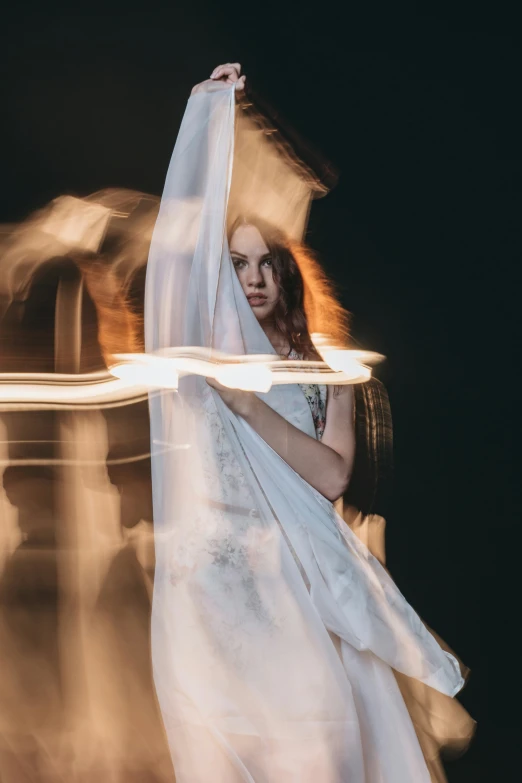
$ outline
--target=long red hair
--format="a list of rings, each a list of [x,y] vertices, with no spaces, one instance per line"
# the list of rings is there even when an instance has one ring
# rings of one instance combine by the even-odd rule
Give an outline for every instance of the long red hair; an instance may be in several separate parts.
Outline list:
[[[276,327],[289,346],[306,360],[321,359],[310,337],[315,333],[326,336],[332,344],[343,346],[348,343],[350,316],[337,299],[334,288],[313,253],[306,245],[290,239],[281,231],[258,217],[240,217],[232,224],[228,233],[230,240],[238,225],[253,225],[258,229],[271,254],[274,277],[280,288],[280,296],[274,315]],[[98,341],[106,363],[111,364],[115,353],[143,351],[143,316],[130,300],[107,261],[92,254],[77,254],[74,259],[84,278],[87,290],[96,308]]]

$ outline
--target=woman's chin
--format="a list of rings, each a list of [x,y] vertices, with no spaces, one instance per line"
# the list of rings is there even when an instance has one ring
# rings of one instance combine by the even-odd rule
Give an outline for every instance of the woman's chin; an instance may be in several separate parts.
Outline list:
[[[256,318],[260,322],[265,320],[270,317],[272,310],[271,306],[261,305],[251,305],[251,308]]]

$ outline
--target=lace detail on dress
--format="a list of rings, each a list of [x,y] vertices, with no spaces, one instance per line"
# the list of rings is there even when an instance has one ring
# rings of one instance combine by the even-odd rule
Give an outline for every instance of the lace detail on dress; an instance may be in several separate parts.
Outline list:
[[[305,396],[310,408],[316,432],[317,439],[320,441],[324,433],[326,422],[326,386],[317,384],[299,384],[299,385]],[[302,358],[293,348],[288,355],[288,359],[297,360]]]
[[[179,541],[174,545],[170,565],[170,582],[175,587],[194,578],[198,583],[203,570],[212,575],[213,597],[206,591],[202,591],[201,604],[208,614],[206,623],[214,629],[215,643],[220,638],[225,640],[236,625],[254,621],[273,631],[282,621],[274,607],[266,605],[258,591],[257,576],[277,563],[277,544],[271,532],[263,529],[248,482],[224,428],[209,389],[205,389],[197,403],[202,432],[206,433],[199,445],[205,491],[203,496],[196,495],[192,511],[190,529],[178,530]],[[322,437],[325,426],[326,400],[326,386],[315,384],[299,384],[309,405],[318,439]],[[280,531],[300,572],[306,587],[310,591],[310,583],[301,562],[280,522],[275,519]],[[226,595],[242,596],[240,612],[235,608],[230,618],[222,608],[228,605]],[[289,359],[300,359],[296,352],[291,352]]]
[[[246,477],[222,422],[209,388],[198,397],[198,449],[203,492],[196,486],[189,515],[178,520],[169,540],[168,578],[172,587],[182,596],[188,593],[197,604],[200,618],[216,660],[225,660],[238,671],[247,671],[250,656],[242,638],[262,633],[268,635],[276,634],[284,626],[286,610],[277,603],[266,587],[280,567],[280,539],[275,530],[263,525]]]

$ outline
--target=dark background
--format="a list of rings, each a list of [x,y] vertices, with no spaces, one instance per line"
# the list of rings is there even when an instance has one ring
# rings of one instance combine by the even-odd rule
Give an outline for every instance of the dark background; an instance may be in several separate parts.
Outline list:
[[[520,27],[512,6],[364,4],[269,2],[246,5],[172,1],[164,4],[57,5],[21,6],[4,13],[1,44],[3,124],[0,133],[4,153],[0,208],[0,223],[15,222],[61,193],[84,195],[107,186],[130,187],[159,195],[191,85],[208,77],[215,64],[238,60],[257,89],[341,170],[338,188],[313,207],[308,238],[339,287],[343,302],[354,315],[353,333],[360,346],[386,354],[387,361],[377,373],[387,384],[394,414],[396,473],[394,508],[388,519],[388,564],[402,590],[428,624],[438,631],[472,669],[472,677],[460,699],[480,724],[476,739],[468,754],[448,767],[450,783],[519,780],[517,757],[521,731],[519,669],[518,552],[513,539],[521,522],[515,496],[519,479],[514,468],[518,345],[509,346],[519,314],[516,274],[520,261],[518,225],[521,204]]]

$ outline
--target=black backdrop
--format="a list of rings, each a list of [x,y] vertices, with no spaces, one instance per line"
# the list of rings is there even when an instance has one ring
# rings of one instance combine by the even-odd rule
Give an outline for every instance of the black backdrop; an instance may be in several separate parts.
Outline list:
[[[159,194],[191,84],[206,78],[217,63],[239,60],[257,88],[342,171],[338,187],[313,207],[308,239],[339,286],[343,301],[354,316],[354,336],[362,346],[388,356],[378,373],[388,387],[394,416],[396,469],[394,507],[388,522],[388,564],[402,590],[429,624],[439,632],[473,670],[461,700],[479,722],[478,738],[466,756],[449,767],[450,783],[518,779],[516,760],[520,732],[517,646],[511,631],[520,621],[512,597],[518,584],[517,553],[512,539],[519,521],[512,492],[518,485],[515,468],[516,350],[502,355],[519,315],[515,271],[520,261],[518,235],[521,174],[519,96],[521,50],[516,47],[518,25],[514,13],[455,4],[450,7],[364,3],[364,10],[327,1],[306,5],[281,0],[246,5],[173,0],[169,3],[19,6],[5,12],[0,53],[5,70],[1,88],[4,119],[0,130],[3,153],[0,222],[16,221],[61,193],[86,194],[107,186],[129,187]],[[486,772],[486,756],[494,763]]]

